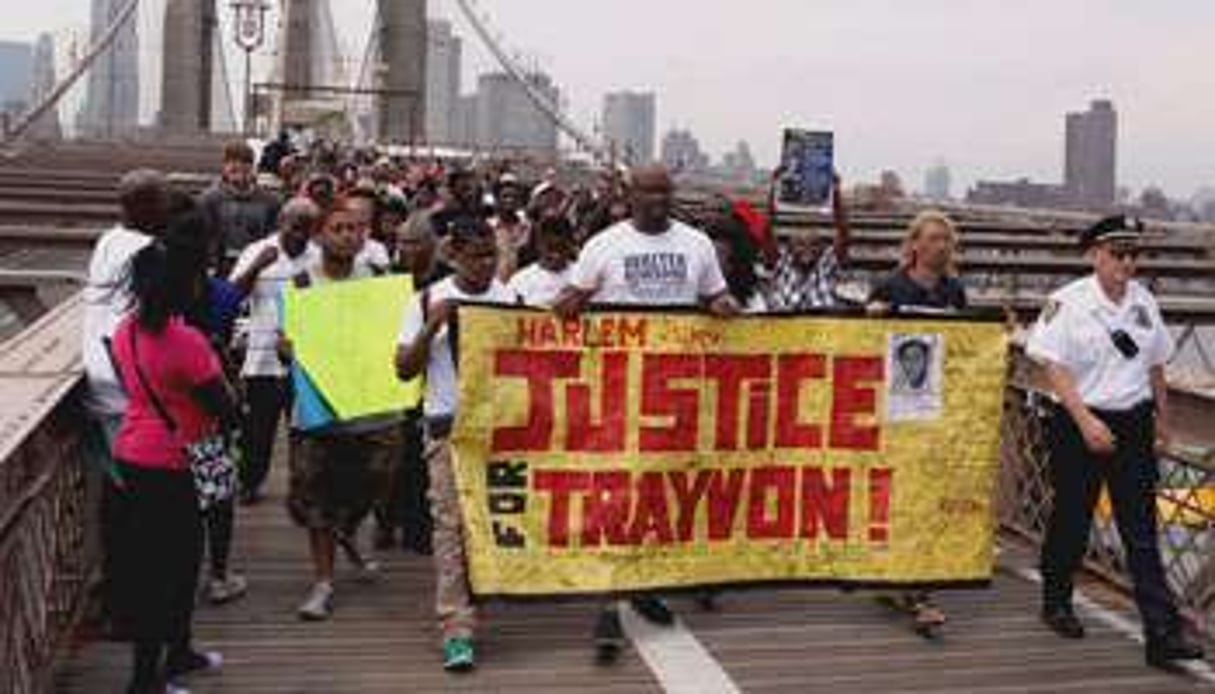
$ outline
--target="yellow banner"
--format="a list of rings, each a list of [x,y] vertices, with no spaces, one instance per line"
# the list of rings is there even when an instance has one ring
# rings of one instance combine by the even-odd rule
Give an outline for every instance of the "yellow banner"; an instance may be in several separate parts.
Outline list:
[[[466,307],[459,312],[459,412],[453,442],[473,590],[481,595],[545,595],[752,582],[817,581],[863,584],[935,584],[989,581],[993,562],[993,495],[1008,346],[1002,324],[948,319],[841,319],[814,317],[741,318],[727,321],[685,313],[597,313],[570,322],[523,309]]]
[[[394,359],[398,332],[405,307],[414,295],[411,277],[405,275],[323,284],[301,290],[289,285],[283,295],[284,332],[291,341],[296,361],[304,370],[339,421],[403,410],[417,405],[420,397],[419,379],[403,384],[395,378]]]

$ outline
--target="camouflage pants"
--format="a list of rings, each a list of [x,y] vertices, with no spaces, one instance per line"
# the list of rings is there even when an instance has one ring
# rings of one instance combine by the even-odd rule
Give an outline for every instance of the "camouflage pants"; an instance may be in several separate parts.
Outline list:
[[[400,433],[398,428],[391,427],[380,431],[352,434],[310,435],[292,434],[289,448],[289,489],[287,506],[292,519],[302,527],[315,530],[334,530],[349,534],[355,533],[384,489],[388,486],[393,463],[400,455]]]
[[[436,576],[435,606],[442,638],[459,637],[471,638],[476,623],[476,612],[470,593],[459,502],[452,465],[451,445],[448,438],[432,438],[428,434],[425,453],[430,477],[429,497],[433,522],[433,557]]]

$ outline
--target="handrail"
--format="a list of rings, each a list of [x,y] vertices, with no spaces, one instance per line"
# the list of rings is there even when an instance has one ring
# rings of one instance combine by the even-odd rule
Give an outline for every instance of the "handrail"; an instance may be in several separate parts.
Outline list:
[[[94,521],[97,499],[97,471],[87,465],[80,393],[79,325],[82,305],[79,294],[53,309],[20,334],[0,344],[0,383],[7,406],[0,415],[0,577],[0,659],[0,692],[48,692],[55,654],[61,649],[85,604],[98,555]]]

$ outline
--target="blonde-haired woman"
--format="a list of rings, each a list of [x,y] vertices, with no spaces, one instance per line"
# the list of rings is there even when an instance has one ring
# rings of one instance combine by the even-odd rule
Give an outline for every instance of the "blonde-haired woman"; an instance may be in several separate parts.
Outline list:
[[[868,311],[875,316],[894,311],[955,311],[967,308],[966,292],[957,275],[956,256],[958,237],[956,225],[942,212],[930,210],[919,213],[911,222],[902,246],[902,255],[898,268],[873,288],[868,301]],[[925,591],[905,591],[899,594],[879,596],[881,601],[912,616],[915,631],[925,637],[934,637],[946,622],[946,614],[933,603],[931,594]]]
[[[956,256],[958,237],[956,226],[946,214],[933,210],[922,212],[914,218],[904,239],[899,267],[873,288],[868,300],[870,312],[879,314],[904,308],[926,310],[959,310],[967,307],[967,299],[964,287],[957,277]]]

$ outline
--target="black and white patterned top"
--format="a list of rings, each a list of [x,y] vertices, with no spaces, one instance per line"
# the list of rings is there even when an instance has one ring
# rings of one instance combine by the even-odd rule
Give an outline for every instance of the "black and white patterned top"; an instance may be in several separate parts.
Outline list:
[[[823,250],[813,268],[807,270],[797,267],[788,248],[782,248],[773,276],[767,299],[769,310],[773,312],[791,312],[834,307],[839,303],[835,292],[840,273],[840,263],[833,247],[829,246]]]

